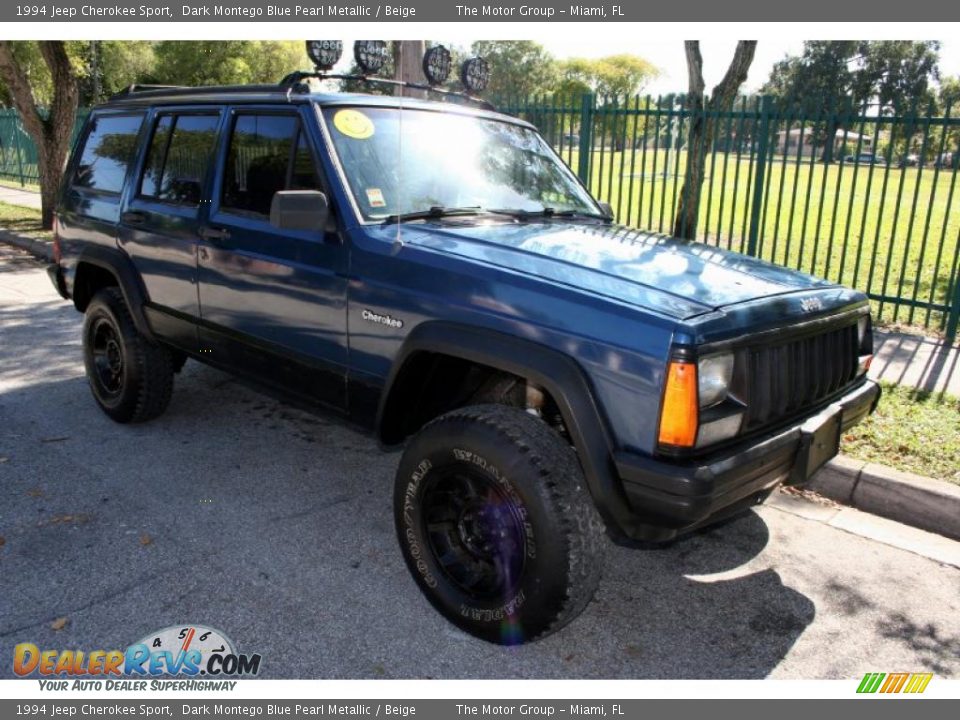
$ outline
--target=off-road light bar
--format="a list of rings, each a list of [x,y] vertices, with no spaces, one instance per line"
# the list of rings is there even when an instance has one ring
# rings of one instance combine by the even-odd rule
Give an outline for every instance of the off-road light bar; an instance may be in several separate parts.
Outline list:
[[[482,57],[474,57],[466,60],[462,63],[460,71],[460,78],[463,85],[470,93],[477,94],[481,93],[487,87],[490,77],[490,68],[488,63]]]
[[[450,52],[442,45],[437,45],[428,49],[424,55],[422,65],[423,73],[431,86],[439,85],[446,81],[450,74],[452,61]]]
[[[328,71],[338,62],[342,55],[343,47],[342,41],[338,40],[310,40],[306,42],[306,51],[318,71]]]
[[[354,58],[356,63],[364,74],[375,74],[381,70],[387,61],[388,53],[387,42],[379,40],[357,40],[354,45]]]

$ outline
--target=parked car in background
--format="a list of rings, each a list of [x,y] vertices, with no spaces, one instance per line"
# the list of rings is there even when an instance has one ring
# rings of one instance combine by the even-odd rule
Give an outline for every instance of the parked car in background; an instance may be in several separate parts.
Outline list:
[[[946,152],[940,154],[933,165],[942,169],[955,169],[958,165],[958,161],[960,161],[960,153],[952,152]]]
[[[855,155],[853,154],[845,156],[844,161],[845,163],[864,164],[874,164],[880,161],[873,153],[860,153]]]

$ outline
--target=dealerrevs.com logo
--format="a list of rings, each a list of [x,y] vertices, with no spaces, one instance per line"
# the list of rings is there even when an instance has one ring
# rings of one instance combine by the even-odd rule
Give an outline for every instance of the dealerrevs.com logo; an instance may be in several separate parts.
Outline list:
[[[223,679],[256,676],[260,670],[261,656],[257,654],[242,654],[237,652],[233,643],[220,631],[199,625],[170,626],[148,636],[124,649],[100,650],[72,650],[42,649],[33,643],[20,643],[14,647],[13,670],[17,677],[40,676],[43,689],[140,690],[151,689],[203,690],[232,689],[236,682]],[[188,680],[159,680],[174,677]]]

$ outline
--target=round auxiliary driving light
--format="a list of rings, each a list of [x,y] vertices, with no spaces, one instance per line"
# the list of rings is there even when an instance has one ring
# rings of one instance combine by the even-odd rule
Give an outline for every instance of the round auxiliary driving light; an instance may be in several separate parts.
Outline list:
[[[380,71],[386,63],[388,55],[387,42],[378,40],[357,40],[354,45],[354,58],[356,63],[364,74],[374,74]]]
[[[460,70],[460,78],[463,85],[470,93],[477,94],[481,93],[487,87],[490,77],[490,70],[489,63],[480,57],[474,57],[464,61]]]
[[[313,62],[317,70],[330,70],[338,62],[342,55],[343,45],[342,41],[338,40],[314,40],[310,41],[306,41],[306,50],[308,55]]]
[[[423,72],[430,85],[439,85],[446,81],[450,73],[452,61],[450,52],[443,45],[437,45],[428,49],[424,55],[422,65]]]

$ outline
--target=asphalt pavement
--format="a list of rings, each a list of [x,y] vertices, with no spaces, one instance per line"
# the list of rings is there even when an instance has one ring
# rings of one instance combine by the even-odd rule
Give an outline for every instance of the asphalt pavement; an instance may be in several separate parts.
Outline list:
[[[187,622],[219,628],[245,653],[261,653],[263,676],[281,678],[860,678],[867,671],[922,671],[960,677],[960,569],[942,559],[959,545],[940,545],[940,555],[878,533],[871,537],[836,522],[825,522],[817,507],[794,497],[656,550],[610,546],[596,599],[576,622],[545,640],[512,649],[489,645],[457,631],[432,610],[407,574],[395,541],[389,500],[398,455],[381,453],[371,438],[333,417],[309,415],[246,387],[228,375],[189,361],[179,376],[169,411],[154,423],[117,426],[96,408],[83,375],[79,331],[82,317],[56,295],[40,265],[21,252],[0,246],[0,675],[10,678],[13,645],[30,641],[44,648],[110,649],[125,646],[158,629]]]

